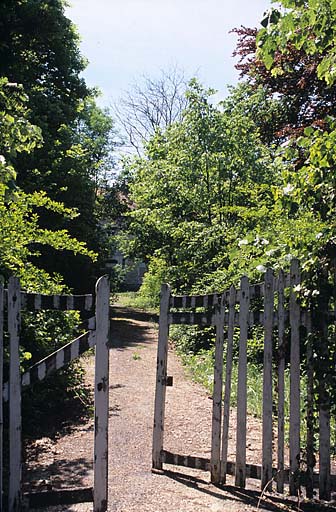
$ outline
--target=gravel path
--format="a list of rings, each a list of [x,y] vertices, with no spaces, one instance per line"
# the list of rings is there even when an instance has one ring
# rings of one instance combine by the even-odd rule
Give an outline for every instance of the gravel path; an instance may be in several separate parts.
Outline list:
[[[235,489],[229,479],[225,489],[210,485],[208,473],[190,469],[171,466],[162,474],[151,473],[151,451],[156,362],[157,332],[154,323],[144,315],[116,306],[113,327],[114,348],[110,351],[110,407],[109,482],[109,512],[157,512],[256,511],[260,492],[252,480],[249,490]],[[204,389],[189,380],[174,353],[170,349],[168,374],[174,376],[174,386],[167,389],[166,427],[164,449],[187,455],[210,456],[211,401]],[[92,466],[93,426],[91,421],[54,441],[44,437],[36,446],[36,459],[28,468],[30,479],[44,479],[56,487],[61,486],[92,485]],[[251,417],[248,424],[248,462],[260,462],[260,423]],[[290,503],[276,498],[261,501],[261,507],[276,511],[289,510]],[[83,512],[92,510],[92,504],[81,504],[64,507],[49,507],[50,512],[65,510]],[[88,379],[93,379],[94,359],[89,357],[86,361]],[[229,448],[229,459],[233,459],[233,439]],[[234,429],[235,416],[233,411],[231,424]]]

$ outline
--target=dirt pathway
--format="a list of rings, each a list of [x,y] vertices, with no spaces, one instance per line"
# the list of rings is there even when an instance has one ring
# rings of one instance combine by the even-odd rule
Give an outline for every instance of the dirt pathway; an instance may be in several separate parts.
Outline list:
[[[257,510],[259,494],[255,483],[251,491],[239,490],[229,484],[224,490],[209,484],[209,473],[171,466],[162,474],[152,474],[151,469],[151,451],[156,360],[157,332],[153,322],[146,315],[116,307],[114,320],[112,324],[113,348],[110,354],[110,385],[109,512],[177,512],[232,511]],[[174,353],[169,351],[169,374],[174,376],[174,386],[167,389],[167,415],[164,447],[176,453],[210,457],[211,401],[204,389],[189,380]],[[91,421],[54,441],[46,439],[40,441],[41,451],[37,450],[36,460],[29,468],[31,480],[37,476],[56,486],[92,485],[92,466],[93,428]],[[248,462],[260,462],[260,426],[258,421],[251,419],[248,426],[249,435]],[[275,498],[271,503],[262,501],[261,506],[274,511],[288,510],[288,505]],[[64,510],[83,512],[92,510],[91,503],[64,507],[52,507],[49,511]],[[93,380],[94,361],[92,357],[86,361],[88,378]],[[233,442],[229,449],[232,460]]]

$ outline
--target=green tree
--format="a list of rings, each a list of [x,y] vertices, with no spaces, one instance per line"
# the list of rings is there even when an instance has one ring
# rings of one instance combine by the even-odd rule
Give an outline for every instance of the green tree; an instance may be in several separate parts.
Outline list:
[[[181,122],[173,124],[162,134],[159,130],[147,146],[146,157],[135,160],[132,166],[133,176],[130,188],[135,209],[129,213],[130,227],[126,243],[133,256],[139,256],[149,261],[154,257],[163,260],[167,269],[167,278],[178,290],[203,289],[213,288],[216,275],[221,275],[221,289],[226,285],[230,277],[227,271],[230,265],[229,248],[239,233],[243,233],[262,223],[262,212],[271,198],[270,184],[277,182],[277,170],[272,164],[270,151],[262,144],[258,127],[242,107],[239,111],[229,99],[219,107],[214,106],[209,99],[214,91],[205,89],[195,80],[190,83],[187,93],[187,106],[183,113]]]
[[[22,88],[10,83],[3,77],[0,81],[0,118],[1,126],[0,149],[0,220],[0,265],[1,273],[7,276],[11,274],[19,275],[24,285],[31,289],[39,286],[44,288],[52,283],[45,272],[33,264],[33,257],[38,256],[41,246],[47,245],[57,250],[68,250],[91,258],[95,255],[86,249],[84,244],[72,238],[66,230],[51,230],[41,227],[39,221],[39,213],[43,208],[71,219],[76,217],[77,213],[65,207],[60,203],[52,200],[43,192],[36,192],[28,194],[20,190],[15,184],[16,174],[14,163],[19,153],[29,153],[42,143],[41,132],[37,127],[31,124],[27,118],[29,113],[27,107],[28,99]],[[60,282],[58,277],[55,283]]]
[[[0,76],[7,76],[11,82],[21,84],[28,96],[29,122],[40,129],[44,143],[28,153],[18,153],[14,160],[18,184],[27,194],[42,190],[54,201],[63,203],[69,208],[75,208],[79,215],[72,221],[50,210],[40,212],[39,225],[47,229],[55,228],[68,230],[77,239],[87,243],[90,248],[99,251],[102,242],[96,208],[96,200],[103,176],[111,170],[110,151],[114,149],[111,143],[112,123],[110,116],[95,105],[95,91],[89,90],[80,74],[87,63],[79,53],[79,37],[73,24],[64,14],[64,0],[23,0],[19,2],[4,0],[0,6]],[[83,289],[91,285],[100,269],[92,265],[87,258],[72,258],[70,251],[64,252],[61,259],[52,249],[42,248],[38,263],[49,271],[56,270],[63,275],[70,286]],[[84,284],[82,274],[89,278]]]
[[[317,74],[318,78],[325,81],[328,86],[334,85],[336,78],[336,71],[335,67],[336,57],[336,49],[335,45],[336,35],[336,4],[334,0],[306,0],[298,2],[294,0],[282,0],[280,3],[284,10],[271,9],[262,23],[265,27],[258,32],[257,42],[259,53],[268,69],[272,68],[272,75],[283,74],[282,64],[274,66],[276,52],[288,54],[292,46],[308,55],[321,57],[320,61],[317,66]]]

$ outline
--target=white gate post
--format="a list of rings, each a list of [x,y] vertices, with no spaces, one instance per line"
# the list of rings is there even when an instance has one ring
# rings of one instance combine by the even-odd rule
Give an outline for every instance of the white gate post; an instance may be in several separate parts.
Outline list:
[[[168,318],[170,295],[170,289],[167,284],[163,284],[161,288],[160,313],[159,320],[159,333],[158,342],[157,363],[156,386],[155,398],[154,415],[152,465],[153,469],[162,469],[161,452],[163,448],[164,421],[165,411],[166,380],[167,374],[168,340],[169,329]]]
[[[107,276],[103,276],[96,282],[96,340],[95,363],[95,381],[94,446],[94,512],[106,512],[108,501],[108,430],[109,408],[109,300],[110,294],[109,281]]]
[[[4,291],[2,283],[0,283],[0,511],[4,510],[3,509],[2,505],[3,483],[3,336],[4,304]]]
[[[217,303],[216,314],[216,333],[215,356],[214,377],[213,400],[212,423],[211,459],[210,465],[211,477],[211,482],[217,485],[220,481],[220,470],[221,466],[220,461],[221,437],[222,402],[223,372],[223,357],[225,309],[226,305],[225,300],[225,294],[223,294],[219,306]]]
[[[290,474],[289,489],[291,495],[296,495],[298,490],[298,477],[297,473],[299,469],[300,461],[300,335],[299,331],[300,321],[300,306],[298,302],[294,288],[300,283],[300,271],[299,262],[296,258],[291,261],[290,278],[291,291],[290,296],[290,321],[291,337],[290,360],[290,423],[289,427],[290,459]]]
[[[14,277],[10,277],[8,285],[8,325],[10,344],[9,390],[9,492],[8,507],[10,512],[19,512],[21,509],[21,384],[20,373],[19,344],[21,312],[21,292],[19,280]]]
[[[228,325],[227,340],[226,363],[225,389],[224,393],[223,416],[222,448],[221,479],[222,484],[226,483],[227,462],[229,433],[230,413],[231,387],[233,355],[233,343],[235,323],[235,315],[236,293],[235,286],[231,285],[229,293],[229,308]]]
[[[265,288],[264,299],[264,348],[263,371],[263,405],[262,428],[262,470],[261,487],[262,491],[267,485],[267,491],[272,491],[272,435],[273,431],[272,410],[272,356],[273,334],[274,289],[274,278],[272,269],[267,269],[265,276],[264,283]]]
[[[237,388],[237,421],[236,444],[236,457],[235,480],[235,485],[241,487],[245,487],[246,481],[246,440],[247,400],[247,345],[249,321],[250,293],[249,295],[249,279],[245,276],[241,278],[240,291],[239,324],[240,328],[239,343],[238,383]]]

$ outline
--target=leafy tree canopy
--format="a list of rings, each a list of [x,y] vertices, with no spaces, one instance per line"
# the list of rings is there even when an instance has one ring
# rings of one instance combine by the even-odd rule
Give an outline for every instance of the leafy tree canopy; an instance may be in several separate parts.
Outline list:
[[[64,0],[21,0],[17,2],[5,0],[0,4],[0,76],[7,76],[10,82],[21,84],[28,98],[27,120],[42,134],[43,144],[35,144],[34,151],[18,152],[13,160],[19,187],[27,193],[33,193],[43,190],[50,199],[76,209],[79,215],[72,221],[50,210],[40,212],[39,225],[47,229],[66,229],[75,237],[102,254],[106,251],[106,237],[102,237],[100,232],[99,211],[96,207],[97,196],[102,196],[102,184],[105,190],[113,168],[111,153],[114,147],[113,136],[113,122],[108,112],[98,108],[95,103],[96,91],[89,89],[80,74],[87,63],[79,53],[79,37],[73,23],[64,15]],[[62,259],[56,257],[53,251],[43,248],[38,263],[50,272],[56,270],[64,276],[68,284],[78,289],[83,286],[87,289],[88,284],[83,282],[81,274],[86,274],[92,283],[99,270],[93,267],[86,258],[73,258],[67,252]]]
[[[264,223],[263,215],[272,196],[270,186],[278,180],[277,168],[272,164],[270,152],[261,141],[258,127],[253,120],[253,114],[247,115],[243,104],[238,108],[231,97],[219,107],[214,106],[209,99],[214,91],[205,89],[194,79],[190,84],[187,93],[187,106],[179,123],[174,123],[163,132],[158,131],[147,146],[146,156],[135,160],[131,167],[133,173],[130,189],[135,208],[130,213],[130,236],[126,242],[130,253],[150,260],[154,256],[162,258],[170,272],[169,279],[178,289],[214,287],[214,275],[225,267],[228,279],[231,273],[227,271],[231,261],[229,247],[239,234]]]
[[[61,285],[59,276],[52,281],[45,272],[33,263],[33,258],[39,254],[40,247],[46,245],[58,250],[67,250],[91,258],[95,258],[95,254],[87,250],[84,244],[71,237],[66,230],[52,230],[39,227],[39,213],[43,208],[71,219],[76,217],[77,213],[67,208],[63,204],[49,199],[44,192],[25,193],[18,188],[15,183],[16,175],[14,165],[17,154],[24,152],[29,153],[42,143],[40,130],[28,121],[27,98],[22,89],[2,78],[0,82],[0,118],[1,126],[0,159],[0,270],[2,275],[8,276],[13,274],[20,277],[24,286],[31,290],[38,289],[39,291]]]
[[[261,24],[265,27],[258,32],[257,45],[263,60],[268,69],[272,68],[272,75],[283,74],[281,65],[273,66],[275,52],[290,53],[290,47],[294,46],[297,50],[303,50],[307,56],[321,56],[317,69],[318,78],[324,80],[328,86],[333,85],[336,79],[336,44],[336,0],[304,0],[300,1],[292,0],[282,0],[280,3],[285,10],[271,9]]]

